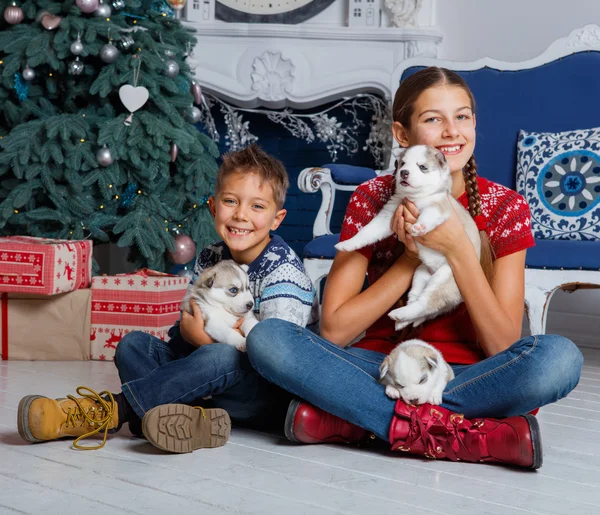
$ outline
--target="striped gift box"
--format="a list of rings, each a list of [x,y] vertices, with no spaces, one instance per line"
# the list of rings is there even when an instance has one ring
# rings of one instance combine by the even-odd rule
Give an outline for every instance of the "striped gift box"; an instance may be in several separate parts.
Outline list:
[[[15,293],[25,293],[41,295],[53,295],[90,287],[92,268],[92,240],[63,240],[21,236],[0,237],[0,292]]]
[[[133,331],[143,331],[166,341],[169,328],[179,319],[181,304],[190,281],[184,277],[166,274],[146,269],[142,269],[136,273],[94,277],[92,281],[91,348],[91,359],[100,360],[112,360],[118,343],[123,336]]]

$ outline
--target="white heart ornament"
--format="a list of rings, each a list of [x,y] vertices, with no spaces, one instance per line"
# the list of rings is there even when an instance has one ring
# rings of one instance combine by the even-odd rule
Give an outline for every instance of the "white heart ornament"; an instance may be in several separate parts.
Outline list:
[[[129,85],[122,85],[119,90],[119,96],[124,106],[132,113],[143,107],[148,100],[149,96],[148,89],[142,86],[136,87]]]

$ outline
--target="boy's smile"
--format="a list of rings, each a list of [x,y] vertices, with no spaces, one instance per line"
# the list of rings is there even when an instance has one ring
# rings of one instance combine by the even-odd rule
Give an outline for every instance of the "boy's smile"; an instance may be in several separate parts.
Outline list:
[[[244,171],[229,175],[223,182],[221,190],[209,199],[209,205],[215,220],[215,229],[230,250],[233,260],[240,264],[249,264],[260,255],[270,240],[270,231],[277,229],[287,212],[283,209],[277,209],[272,188],[267,182],[261,180],[259,176],[251,171]]]

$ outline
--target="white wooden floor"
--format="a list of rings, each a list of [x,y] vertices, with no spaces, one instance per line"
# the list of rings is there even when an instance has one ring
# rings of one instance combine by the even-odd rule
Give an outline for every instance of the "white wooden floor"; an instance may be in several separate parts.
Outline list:
[[[35,393],[57,398],[73,392],[77,385],[119,391],[119,383],[113,363],[89,362],[0,362],[0,513],[59,513],[63,514],[110,513],[189,513],[284,514],[308,514],[335,513],[368,515],[396,513],[425,514],[589,514],[600,513],[600,350],[583,349],[586,359],[582,380],[570,397],[543,409],[539,415],[543,433],[544,465],[538,472],[526,472],[497,466],[422,460],[375,450],[363,450],[340,446],[299,446],[288,443],[283,437],[234,428],[229,443],[223,447],[184,455],[163,454],[141,439],[131,437],[126,430],[110,438],[104,450],[84,452],[73,450],[68,440],[31,445],[20,440],[16,427],[17,404],[23,395]]]

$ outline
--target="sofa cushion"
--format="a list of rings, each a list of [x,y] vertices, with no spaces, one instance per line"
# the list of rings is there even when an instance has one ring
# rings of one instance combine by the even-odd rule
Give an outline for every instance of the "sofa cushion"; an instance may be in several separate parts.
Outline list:
[[[529,268],[566,269],[600,270],[600,252],[598,252],[598,243],[594,241],[583,241],[549,240],[535,239],[535,247],[529,248],[527,252],[526,263]]]
[[[322,167],[327,168],[331,171],[331,176],[334,182],[341,185],[359,185],[377,176],[372,168],[341,164],[327,164]]]
[[[313,240],[306,245],[303,252],[304,258],[313,259],[333,259],[337,251],[334,247],[339,241],[340,234],[325,235],[318,237]]]
[[[518,139],[517,189],[526,199],[530,207],[532,216],[532,230],[535,238],[542,239],[578,240],[600,240],[600,128],[554,133],[520,131]]]

